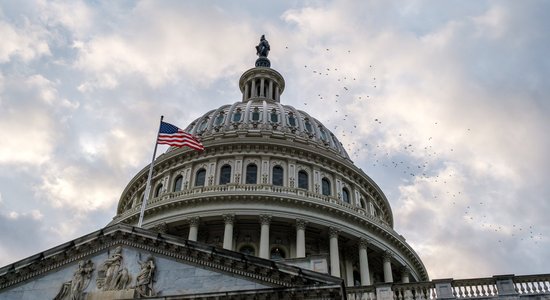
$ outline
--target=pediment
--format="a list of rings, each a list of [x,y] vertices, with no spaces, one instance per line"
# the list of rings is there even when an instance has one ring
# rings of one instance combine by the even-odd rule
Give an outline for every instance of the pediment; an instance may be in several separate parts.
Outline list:
[[[121,298],[130,299],[136,297],[182,295],[251,290],[280,289],[310,286],[340,286],[340,279],[291,266],[210,246],[176,237],[118,223],[0,269],[0,299],[110,299]]]

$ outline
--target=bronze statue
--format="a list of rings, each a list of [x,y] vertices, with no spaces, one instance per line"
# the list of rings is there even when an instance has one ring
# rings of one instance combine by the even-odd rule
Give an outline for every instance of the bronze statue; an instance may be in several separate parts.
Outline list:
[[[265,39],[265,35],[262,35],[260,39],[260,43],[255,47],[257,51],[257,55],[260,57],[267,57],[270,50],[270,46],[268,41]]]

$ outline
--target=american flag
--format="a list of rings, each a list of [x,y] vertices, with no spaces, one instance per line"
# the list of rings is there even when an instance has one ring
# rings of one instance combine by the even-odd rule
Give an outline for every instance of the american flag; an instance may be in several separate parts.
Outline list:
[[[171,124],[165,122],[161,122],[157,143],[160,144],[164,144],[177,147],[182,147],[187,146],[193,149],[203,151],[204,147],[200,141],[194,136]]]

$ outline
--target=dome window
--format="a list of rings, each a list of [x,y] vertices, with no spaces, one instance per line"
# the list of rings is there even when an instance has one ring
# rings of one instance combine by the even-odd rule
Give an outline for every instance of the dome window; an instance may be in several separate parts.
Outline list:
[[[280,166],[278,165],[273,167],[272,176],[272,184],[278,186],[283,186],[283,168]]]
[[[201,123],[199,126],[198,131],[200,133],[204,132],[206,130],[208,123],[208,118],[205,118]]]
[[[322,180],[322,194],[328,196],[332,195],[331,194],[331,184],[329,180],[330,179],[324,178]]]
[[[366,210],[367,208],[365,201],[362,197],[360,200],[360,202],[361,208]]]
[[[184,176],[181,175],[177,176],[174,182],[173,192],[174,191],[175,192],[183,190],[182,189],[183,177]]]
[[[344,202],[350,204],[350,198],[348,189],[344,187],[342,190],[342,197]]]
[[[326,133],[324,129],[320,127],[319,130],[321,139],[325,142],[327,142],[327,137]]]
[[[163,185],[161,184],[159,184],[156,188],[154,194],[155,199],[156,197],[160,196],[162,189]]]
[[[197,171],[195,178],[195,186],[197,187],[206,185],[205,184],[206,175],[206,171],[205,169],[201,169]]]
[[[278,117],[278,115],[275,109],[274,108],[271,112],[270,117],[270,121],[274,123],[278,123],[279,122]]]
[[[231,179],[231,166],[227,165],[225,165],[221,167],[220,171],[220,175],[219,184],[221,185],[230,183]]]
[[[233,122],[239,122],[241,121],[242,113],[240,108],[238,108],[236,112],[233,115]]]
[[[298,188],[307,189],[309,188],[308,183],[308,173],[302,170],[298,172]]]
[[[258,108],[259,107],[255,107],[252,113],[252,121],[257,122],[260,120],[260,112]]]
[[[248,184],[256,184],[257,182],[257,165],[255,164],[249,164],[246,169],[246,179],[245,183]]]
[[[223,112],[219,112],[221,113],[216,117],[215,123],[217,127],[218,126],[222,125],[225,118],[225,116]]]
[[[310,135],[311,136],[313,136],[314,132],[313,133],[313,128],[309,120],[309,119],[306,118],[305,121],[305,127],[307,131]]]
[[[296,119],[293,114],[294,113],[289,113],[288,116],[288,122],[289,126],[294,127],[296,127]]]

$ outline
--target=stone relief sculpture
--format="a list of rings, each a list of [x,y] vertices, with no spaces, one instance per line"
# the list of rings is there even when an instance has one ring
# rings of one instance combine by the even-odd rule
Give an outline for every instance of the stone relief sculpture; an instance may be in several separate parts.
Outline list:
[[[129,274],[127,269],[122,266],[122,247],[118,246],[111,255],[99,268],[96,282],[98,289],[106,291],[109,290],[119,290],[126,289],[132,278]]]
[[[153,281],[155,273],[155,268],[156,268],[153,256],[149,256],[144,262],[138,261],[141,268],[139,273],[136,278],[136,285],[135,287],[136,291],[140,297],[145,297],[156,296],[153,288]]]
[[[65,282],[58,293],[53,300],[79,300],[83,298],[83,292],[88,286],[91,280],[93,269],[94,271],[93,262],[90,260],[85,261],[83,260],[78,263],[78,268],[75,272],[71,281]]]

